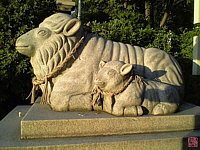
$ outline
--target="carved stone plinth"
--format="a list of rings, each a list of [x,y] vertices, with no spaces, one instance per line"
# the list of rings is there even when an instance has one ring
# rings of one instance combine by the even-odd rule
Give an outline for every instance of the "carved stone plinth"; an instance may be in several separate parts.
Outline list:
[[[30,109],[22,120],[21,123],[21,139],[44,138],[67,137],[94,136],[117,135],[144,133],[167,132],[178,131],[184,131],[189,130],[200,129],[200,107],[186,104],[179,108],[184,110],[179,112],[172,115],[158,116],[152,116],[146,115],[139,117],[119,117],[113,116],[104,112],[89,111],[87,112],[56,112],[52,111],[48,105],[42,105],[36,102]]]
[[[172,149],[177,150],[188,149],[188,137],[194,136],[195,137],[200,137],[199,122],[200,124],[200,107],[189,104],[185,104],[180,107],[181,111],[172,115],[158,116],[125,117],[116,117],[102,112],[98,113],[92,112],[59,112],[51,111],[48,105],[41,105],[37,102],[32,107],[28,106],[18,106],[0,122],[0,149],[18,149],[22,150],[29,149],[67,149],[71,150],[78,149],[107,149],[111,150],[124,149],[133,149],[137,150],[150,149]],[[28,138],[40,138],[38,139],[22,139],[19,137],[25,138],[25,133]],[[76,136],[76,137],[54,138],[53,137],[59,137],[70,136]],[[90,136],[88,135],[105,135],[103,136]],[[116,134],[124,134],[122,135],[114,135]],[[22,134],[19,133],[21,129]],[[50,137],[45,139],[44,137]],[[79,136],[85,136],[83,137],[78,137]]]

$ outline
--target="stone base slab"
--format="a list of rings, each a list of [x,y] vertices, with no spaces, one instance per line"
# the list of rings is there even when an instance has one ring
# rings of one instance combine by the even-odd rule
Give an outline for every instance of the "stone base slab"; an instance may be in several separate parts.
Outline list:
[[[194,136],[200,138],[200,130],[176,132],[157,133],[145,134],[116,135],[114,136],[102,136],[86,137],[64,138],[54,138],[42,139],[20,140],[20,123],[23,117],[26,113],[29,110],[30,106],[17,106],[14,110],[7,115],[0,123],[0,150],[24,150],[35,149],[33,150],[52,149],[83,150],[93,149],[98,150],[133,150],[131,149],[138,150],[148,150],[146,149],[157,150],[163,149],[170,150],[182,150],[199,149],[197,148],[192,148],[188,147],[188,137]],[[19,118],[19,112],[21,112],[21,116]]]
[[[118,135],[131,134],[146,133],[165,132],[184,131],[189,130],[200,129],[200,107],[193,105],[189,104],[185,104],[181,107],[179,112],[172,115],[158,116],[151,116],[147,115],[136,117],[118,117],[102,112],[97,112],[93,111],[87,112],[58,112],[52,111],[48,105],[42,105],[36,102],[29,110],[22,120],[21,123],[21,139],[45,138],[66,137],[98,136]]]

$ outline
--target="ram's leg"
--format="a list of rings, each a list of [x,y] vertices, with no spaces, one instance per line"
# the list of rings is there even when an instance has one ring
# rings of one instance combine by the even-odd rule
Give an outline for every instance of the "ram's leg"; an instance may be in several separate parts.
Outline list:
[[[57,92],[52,92],[50,99],[50,104],[52,109],[56,111],[75,111],[88,110],[92,110],[91,99],[92,99],[91,94],[87,94],[83,95],[83,94],[72,96],[74,95],[67,95],[66,92],[56,91]]]
[[[126,107],[124,110],[124,116],[139,116],[143,115],[143,110],[141,106],[129,106],[131,107]]]
[[[92,96],[89,92],[88,94],[81,94],[73,96],[72,95],[69,101],[69,111],[80,111],[85,110],[90,111],[92,110],[92,106],[91,104],[92,100]]]
[[[52,110],[59,111],[69,111],[69,96],[65,94],[67,93],[63,91],[54,91],[51,93],[50,100],[50,105],[52,109]]]
[[[174,103],[164,102],[162,102],[158,104],[153,108],[152,114],[154,115],[158,115],[173,114],[178,108],[178,104]]]

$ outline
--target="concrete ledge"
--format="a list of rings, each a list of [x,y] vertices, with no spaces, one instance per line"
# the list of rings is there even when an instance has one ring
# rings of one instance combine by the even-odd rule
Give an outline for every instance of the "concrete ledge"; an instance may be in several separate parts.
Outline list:
[[[137,150],[144,150],[149,149],[158,150],[162,149],[179,150],[194,149],[188,147],[188,137],[193,136],[200,137],[200,130],[194,131],[170,132],[163,133],[141,134],[124,135],[108,136],[81,137],[71,138],[53,138],[43,139],[21,140],[20,137],[20,124],[22,117],[17,116],[20,111],[23,116],[30,107],[28,106],[17,106],[14,110],[1,121],[0,122],[0,150],[31,150],[52,149],[83,150],[89,149],[102,150],[128,150],[132,149]]]
[[[184,131],[189,130],[200,129],[200,107],[193,105],[186,104],[181,107],[182,110],[176,114],[163,116],[152,116],[130,117],[116,117],[109,114],[103,112],[97,113],[93,111],[89,112],[58,112],[52,111],[48,105],[42,105],[36,102],[30,109],[26,115],[21,122],[21,139],[44,138],[67,137],[94,136],[120,135],[128,134],[149,133],[161,132],[165,132]]]

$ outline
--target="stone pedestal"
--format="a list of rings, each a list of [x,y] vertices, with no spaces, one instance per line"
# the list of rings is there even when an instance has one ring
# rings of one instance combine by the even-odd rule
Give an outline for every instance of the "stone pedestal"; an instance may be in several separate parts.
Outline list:
[[[48,105],[40,105],[38,102],[31,106],[18,106],[0,122],[0,149],[73,149],[106,149],[110,150],[123,149],[171,149],[188,149],[188,137],[195,136],[200,138],[200,107],[189,104],[185,104],[181,106],[179,112],[172,115],[160,116],[153,116],[129,117],[117,117],[101,112],[55,112],[51,110]]]
[[[58,6],[59,10],[66,11],[71,11],[72,7],[76,6],[75,5],[75,2],[71,1],[73,0],[56,0],[56,2]]]

